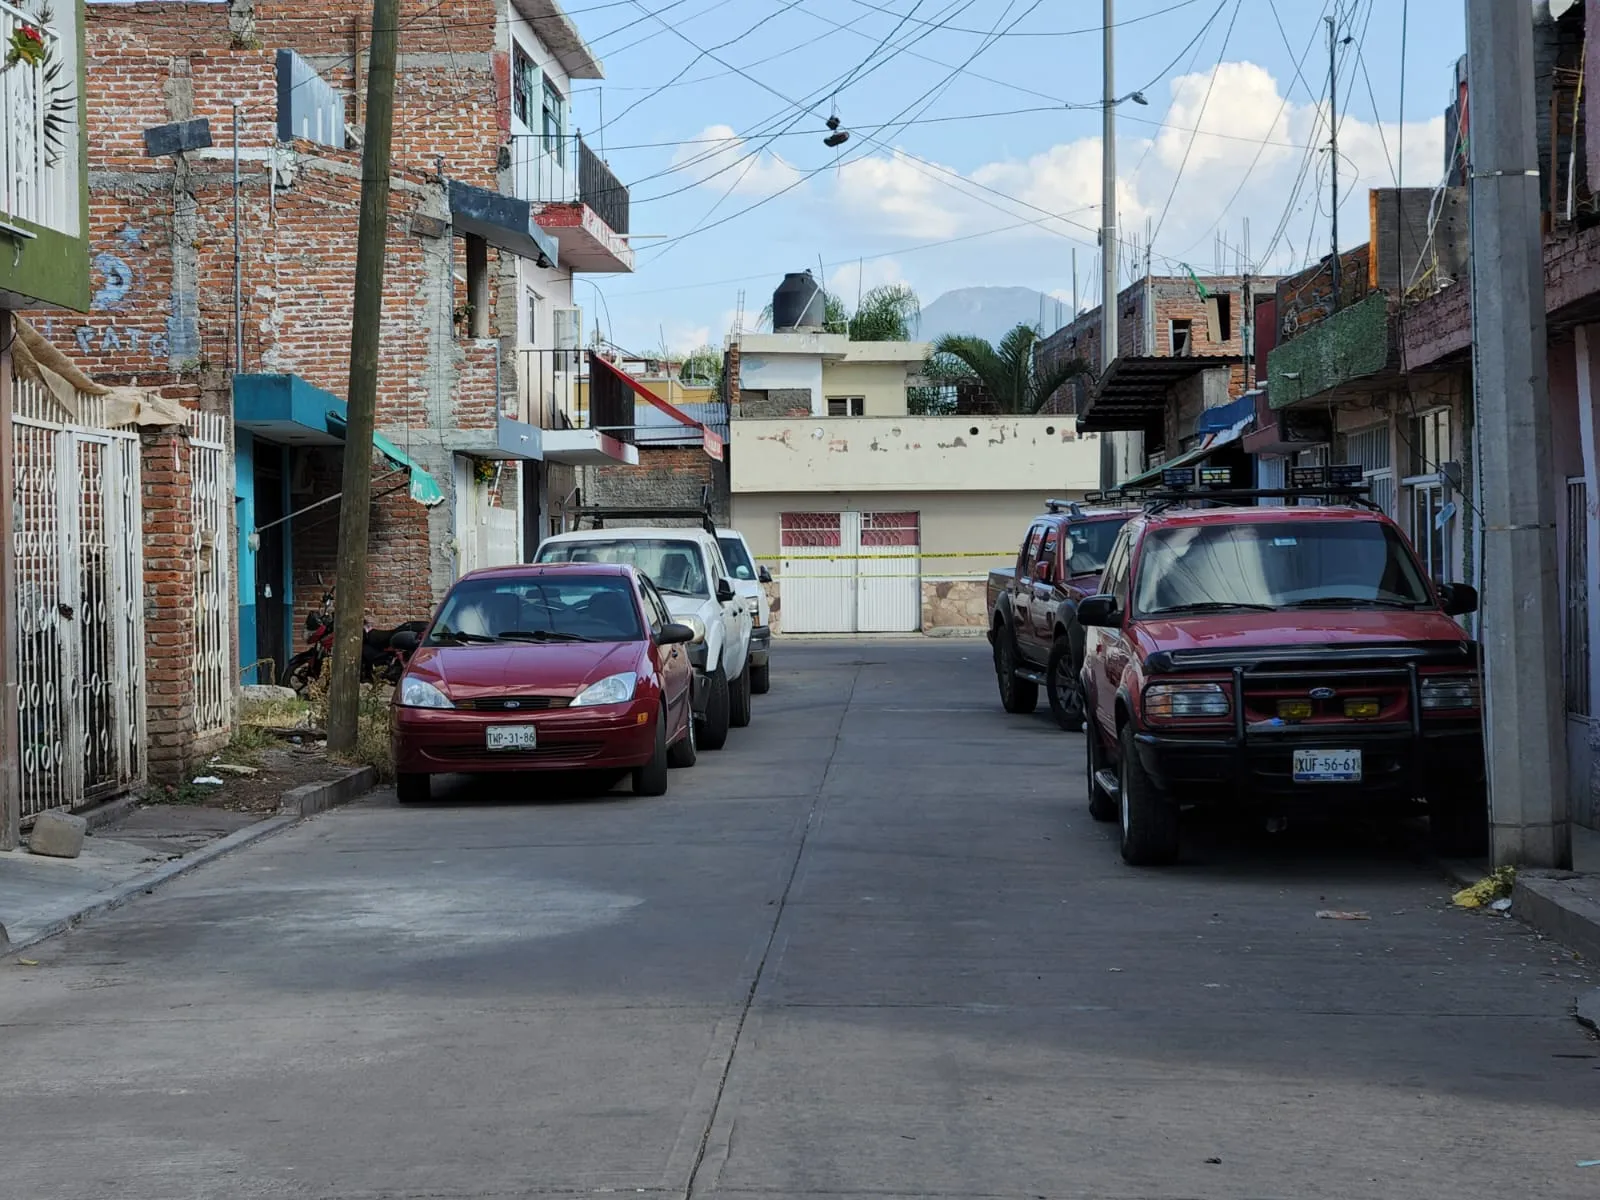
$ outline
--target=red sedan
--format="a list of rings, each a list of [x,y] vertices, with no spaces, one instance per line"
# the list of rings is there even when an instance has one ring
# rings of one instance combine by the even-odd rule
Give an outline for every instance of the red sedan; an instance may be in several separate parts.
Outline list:
[[[495,568],[465,575],[451,588],[396,688],[392,714],[392,746],[401,803],[426,802],[433,774],[578,770],[630,774],[636,795],[662,795],[667,789],[667,767],[692,765],[697,756],[690,693],[692,672],[686,648],[694,631],[671,620],[666,605],[648,579],[627,566],[587,563]]]

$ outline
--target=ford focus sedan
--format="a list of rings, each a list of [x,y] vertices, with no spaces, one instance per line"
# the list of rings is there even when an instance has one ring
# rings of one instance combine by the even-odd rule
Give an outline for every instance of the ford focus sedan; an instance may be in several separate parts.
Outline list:
[[[673,622],[653,584],[629,566],[590,564],[497,567],[463,576],[448,593],[395,690],[392,712],[392,746],[401,803],[426,802],[434,774],[567,771],[631,774],[634,793],[655,796],[666,792],[668,766],[692,766],[696,756],[688,644],[695,636],[691,628]]]

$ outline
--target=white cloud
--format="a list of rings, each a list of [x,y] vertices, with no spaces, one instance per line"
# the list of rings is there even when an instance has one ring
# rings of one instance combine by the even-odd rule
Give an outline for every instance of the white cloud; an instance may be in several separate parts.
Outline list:
[[[951,191],[940,178],[941,168],[926,165],[897,150],[886,156],[873,155],[846,161],[835,174],[837,196],[854,217],[882,230],[920,239],[951,237],[961,229],[962,219],[950,204]]]
[[[827,273],[826,284],[830,291],[842,298],[849,307],[854,308],[857,296],[879,286],[907,282],[899,262],[892,258],[877,258],[857,263],[850,263],[834,268]]]
[[[801,172],[776,154],[753,146],[726,124],[709,125],[675,153],[671,164],[680,170],[690,182],[740,195],[761,196],[772,195],[788,187],[801,178]]]

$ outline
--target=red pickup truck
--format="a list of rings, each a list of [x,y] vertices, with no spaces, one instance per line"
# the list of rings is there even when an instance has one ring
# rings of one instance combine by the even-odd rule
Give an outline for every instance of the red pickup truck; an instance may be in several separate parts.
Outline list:
[[[1027,714],[1036,710],[1039,687],[1045,687],[1053,715],[1064,730],[1075,731],[1084,728],[1083,707],[1078,681],[1084,645],[1083,632],[1073,616],[1080,601],[1099,590],[1100,573],[1121,528],[1137,510],[1132,508],[1090,509],[1074,501],[1046,501],[1047,511],[1030,522],[1013,569],[990,572],[988,583],[989,634],[1001,700],[1006,712]]]
[[[1081,678],[1088,712],[1087,793],[1095,819],[1121,822],[1121,856],[1131,864],[1170,864],[1179,854],[1179,809],[1214,804],[1263,818],[1275,829],[1292,817],[1356,806],[1377,817],[1425,811],[1439,852],[1456,855],[1482,853],[1488,836],[1479,649],[1453,618],[1476,610],[1478,598],[1471,586],[1430,581],[1401,530],[1385,515],[1350,498],[1322,507],[1258,507],[1254,500],[1273,493],[1152,498],[1147,511],[1128,522],[1110,553],[1100,593],[1079,603],[1076,620],[1087,630]]]

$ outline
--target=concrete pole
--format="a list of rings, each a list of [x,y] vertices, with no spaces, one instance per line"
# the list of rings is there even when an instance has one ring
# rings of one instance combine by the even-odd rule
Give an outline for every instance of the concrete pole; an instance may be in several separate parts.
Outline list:
[[[1118,269],[1117,236],[1115,78],[1114,55],[1114,0],[1104,0],[1103,52],[1104,56],[1103,85],[1102,222],[1101,231],[1102,317],[1101,370],[1108,368],[1118,356],[1118,338],[1116,308]]]
[[[400,0],[374,0],[365,130],[362,152],[362,180],[344,454],[335,601],[335,637],[328,706],[327,743],[332,752],[350,752],[357,741],[370,522],[372,445],[375,420],[390,183],[392,125]]]
[[[1474,373],[1484,546],[1485,723],[1492,820],[1491,858],[1495,864],[1568,869],[1571,856],[1550,414],[1535,114],[1531,8],[1503,0],[1466,0],[1472,130],[1471,144],[1472,292],[1474,323]]]

